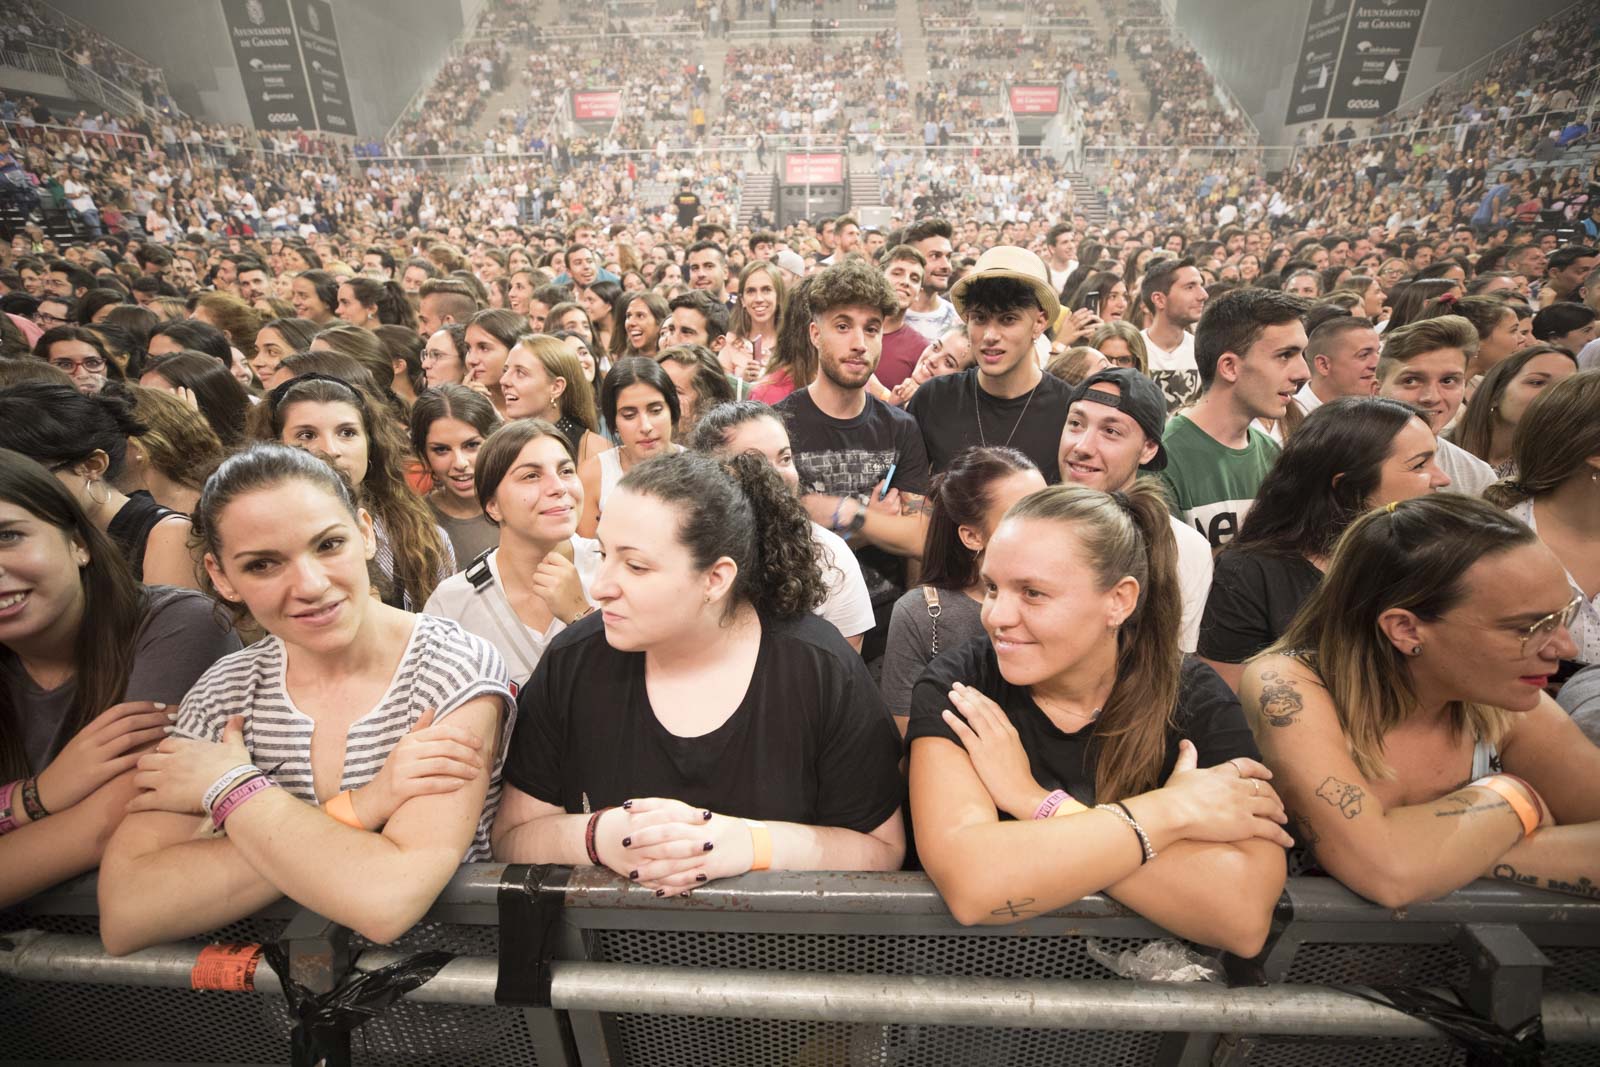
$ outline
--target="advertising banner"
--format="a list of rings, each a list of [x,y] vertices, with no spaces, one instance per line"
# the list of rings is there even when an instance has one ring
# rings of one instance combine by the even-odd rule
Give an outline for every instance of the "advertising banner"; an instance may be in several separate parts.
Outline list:
[[[222,0],[224,15],[254,126],[263,129],[311,129],[317,126],[288,0]]]
[[[1290,124],[1323,119],[1326,114],[1353,0],[1310,0],[1306,28],[1297,64],[1286,121]]]
[[[1369,118],[1391,113],[1399,103],[1426,7],[1426,0],[1356,0],[1345,36],[1333,94],[1329,103],[1328,118]]]

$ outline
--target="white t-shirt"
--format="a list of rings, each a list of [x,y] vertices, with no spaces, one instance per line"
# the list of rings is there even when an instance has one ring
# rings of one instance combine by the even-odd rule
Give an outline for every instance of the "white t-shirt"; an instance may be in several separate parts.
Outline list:
[[[555,618],[542,634],[523,623],[506,598],[498,560],[498,548],[485,557],[492,580],[478,588],[468,579],[466,571],[455,574],[437,586],[424,609],[426,613],[454,620],[469,632],[490,642],[504,660],[515,693],[526,683],[550,641],[566,628],[566,624]],[[573,561],[586,597],[600,562],[598,541],[574,536],[570,540],[573,550]]]
[[[1190,525],[1174,517],[1170,520],[1177,544],[1178,574],[1182,602],[1181,649],[1185,654],[1195,652],[1198,645],[1198,635],[1213,576],[1214,567],[1210,544],[1206,538]]]
[[[959,323],[960,319],[951,303],[943,297],[936,297],[936,309],[930,312],[919,312],[913,309],[905,312],[905,323],[927,338],[937,339],[946,331]]]
[[[346,738],[346,756],[339,792],[359,788],[375,777],[390,752],[428,708],[436,709],[436,723],[472,699],[491,695],[505,704],[500,743],[492,766],[490,786],[474,837],[463,862],[487,861],[490,857],[490,832],[501,792],[501,771],[517,711],[502,658],[490,643],[468,632],[451,620],[423,614],[416,616],[410,639],[387,690],[373,707],[350,726]],[[221,659],[202,675],[183,700],[174,732],[181,737],[218,741],[230,715],[244,714],[244,742],[255,764],[271,770],[271,779],[301,801],[316,803],[311,762],[311,741],[316,722],[295,706],[286,686],[287,650],[280,638],[270,637]]]
[[[1321,406],[1323,402],[1314,392],[1309,381],[1295,394],[1295,399],[1304,413],[1308,414]]]
[[[1435,462],[1450,479],[1452,483],[1443,490],[1481,498],[1484,489],[1498,479],[1498,475],[1488,463],[1444,438],[1438,437],[1436,444]]]
[[[827,596],[815,613],[830,622],[848,639],[871,631],[875,622],[870,596],[855,554],[837,534],[813,522],[811,528],[813,538],[821,552],[824,578],[828,591]]]
[[[1147,350],[1149,365],[1149,375],[1162,389],[1167,399],[1169,415],[1199,397],[1200,383],[1195,353],[1194,335],[1186,331],[1176,348],[1169,350],[1162,348],[1150,335],[1148,331],[1140,331]]]

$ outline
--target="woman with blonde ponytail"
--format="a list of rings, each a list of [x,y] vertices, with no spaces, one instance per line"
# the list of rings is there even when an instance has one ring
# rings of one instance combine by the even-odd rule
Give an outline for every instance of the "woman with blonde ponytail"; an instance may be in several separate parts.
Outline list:
[[[1211,668],[1182,656],[1176,544],[1161,492],[1146,483],[1110,494],[1078,486],[1055,486],[1033,493],[1012,506],[988,542],[980,568],[985,636],[935,659],[913,690],[909,734],[912,813],[920,857],[958,921],[1001,924],[1042,913],[1101,890],[1182,937],[1250,956],[1261,949],[1285,876],[1286,819],[1235,698]]]

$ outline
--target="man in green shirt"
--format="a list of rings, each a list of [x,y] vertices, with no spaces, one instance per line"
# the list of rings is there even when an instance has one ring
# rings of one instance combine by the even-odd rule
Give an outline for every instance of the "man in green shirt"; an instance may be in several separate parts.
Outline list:
[[[1254,421],[1281,419],[1310,374],[1303,354],[1308,340],[1301,319],[1306,304],[1279,291],[1253,288],[1228,292],[1207,305],[1195,334],[1195,356],[1202,392],[1193,406],[1170,419],[1162,441],[1169,463],[1161,475],[1175,515],[1203,535],[1215,549],[1232,539],[1237,533],[1261,483],[1279,453],[1279,446]]]

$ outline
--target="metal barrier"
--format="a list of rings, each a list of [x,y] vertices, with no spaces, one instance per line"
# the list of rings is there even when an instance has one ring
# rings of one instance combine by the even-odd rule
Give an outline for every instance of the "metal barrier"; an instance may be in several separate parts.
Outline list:
[[[286,904],[218,933],[218,940],[283,943],[287,972],[305,988],[322,993],[343,981],[352,955],[363,973],[439,948],[451,956],[434,977],[360,1028],[348,1049],[355,1063],[610,1065],[876,1064],[880,1065],[1239,1064],[1339,1065],[1456,1063],[1464,1055],[1427,1022],[1357,995],[1345,987],[1455,988],[1466,1010],[1509,1031],[1538,1014],[1552,1064],[1593,1063],[1600,1038],[1600,903],[1482,882],[1440,901],[1389,913],[1326,879],[1291,879],[1268,948],[1253,962],[1225,958],[1230,985],[1121,980],[1099,960],[1165,937],[1162,931],[1101,896],[1012,926],[967,928],[954,923],[932,885],[920,874],[768,873],[713,883],[684,900],[667,900],[596,869],[481,865],[463,867],[419,927],[386,949],[345,942],[350,935]],[[255,963],[253,994],[190,989],[202,942],[156,947],[117,960],[98,946],[93,879],[84,878],[0,917],[1,1064],[47,1060],[283,1062],[294,1023],[270,962]]]

